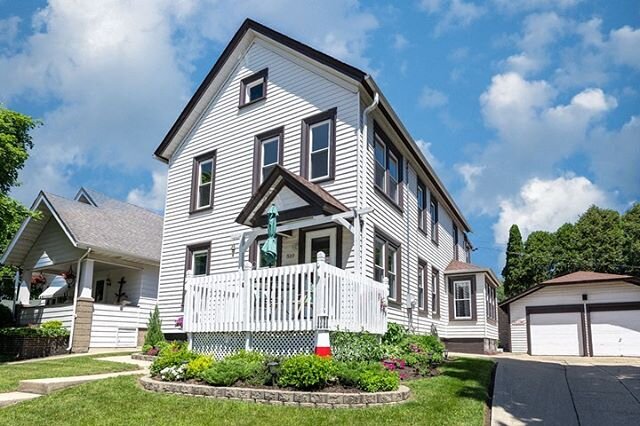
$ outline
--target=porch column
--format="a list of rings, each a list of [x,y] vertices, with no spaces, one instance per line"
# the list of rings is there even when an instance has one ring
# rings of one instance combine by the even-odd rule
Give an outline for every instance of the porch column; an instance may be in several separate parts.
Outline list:
[[[23,270],[18,290],[17,303],[23,305],[29,305],[30,301],[30,290],[32,274],[32,270]]]
[[[79,280],[78,285],[78,295],[75,308],[75,321],[72,338],[73,338],[71,351],[74,353],[88,352],[90,343],[94,300],[92,296],[92,291],[94,264],[94,260],[87,259],[81,263],[81,269],[77,278]]]

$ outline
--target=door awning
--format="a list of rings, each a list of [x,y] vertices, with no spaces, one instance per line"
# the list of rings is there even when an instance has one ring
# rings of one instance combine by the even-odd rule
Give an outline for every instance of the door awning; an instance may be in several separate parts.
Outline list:
[[[39,297],[41,299],[46,299],[53,298],[57,297],[66,291],[68,287],[66,280],[61,276],[57,275]]]

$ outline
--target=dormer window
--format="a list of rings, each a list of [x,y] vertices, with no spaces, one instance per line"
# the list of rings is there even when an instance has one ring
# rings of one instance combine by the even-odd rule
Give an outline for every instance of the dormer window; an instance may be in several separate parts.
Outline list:
[[[265,98],[267,94],[267,83],[268,69],[264,69],[242,80],[241,81],[241,90],[239,107],[241,107],[255,103]]]

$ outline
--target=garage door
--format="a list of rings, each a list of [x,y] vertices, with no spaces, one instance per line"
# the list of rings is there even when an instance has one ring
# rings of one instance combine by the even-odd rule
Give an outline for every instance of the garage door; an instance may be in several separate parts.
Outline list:
[[[583,356],[583,338],[581,322],[581,314],[577,312],[564,312],[562,313],[549,313],[531,314],[529,318],[530,323],[529,328],[532,355],[568,355]]]
[[[640,310],[618,310],[614,311],[597,311],[591,312],[591,333],[593,353],[594,356],[640,356]]]

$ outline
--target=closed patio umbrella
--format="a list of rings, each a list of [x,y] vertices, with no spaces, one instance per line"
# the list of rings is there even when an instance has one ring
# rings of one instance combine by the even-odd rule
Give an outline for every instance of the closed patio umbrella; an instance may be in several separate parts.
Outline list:
[[[275,205],[272,205],[267,213],[268,222],[267,223],[267,234],[268,238],[261,248],[262,263],[266,266],[275,266],[278,254],[277,251],[277,240],[276,231],[278,211]]]

